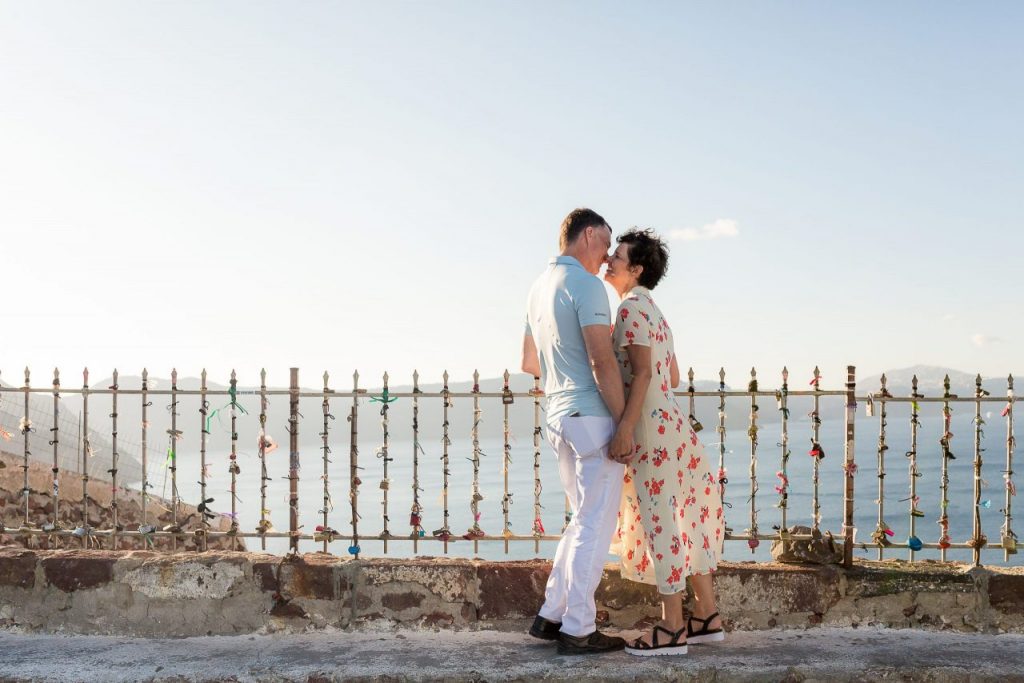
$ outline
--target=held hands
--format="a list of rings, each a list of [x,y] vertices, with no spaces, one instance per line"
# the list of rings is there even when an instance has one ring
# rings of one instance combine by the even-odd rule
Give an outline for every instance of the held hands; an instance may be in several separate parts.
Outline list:
[[[626,464],[632,460],[634,448],[633,433],[633,428],[620,424],[609,446],[609,458],[619,463]]]

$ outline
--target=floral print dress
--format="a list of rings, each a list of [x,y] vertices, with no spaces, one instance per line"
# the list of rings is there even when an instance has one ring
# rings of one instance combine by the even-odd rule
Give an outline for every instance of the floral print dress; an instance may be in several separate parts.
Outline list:
[[[671,594],[685,590],[685,577],[694,574],[706,574],[716,569],[724,538],[724,519],[719,484],[709,458],[669,385],[674,352],[672,332],[647,289],[636,286],[618,306],[613,332],[614,346],[625,386],[629,390],[632,373],[627,351],[629,345],[649,346],[651,350],[652,375],[635,432],[635,456],[626,468],[613,552],[620,555],[623,578],[656,585],[661,594]]]

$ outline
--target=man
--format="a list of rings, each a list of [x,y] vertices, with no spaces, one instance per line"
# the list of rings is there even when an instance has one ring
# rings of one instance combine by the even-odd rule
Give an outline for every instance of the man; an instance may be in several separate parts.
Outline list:
[[[574,514],[559,544],[545,593],[545,601],[529,633],[538,638],[558,641],[558,654],[597,653],[622,649],[626,643],[620,638],[610,637],[596,630],[596,606],[594,598],[615,528],[623,479],[622,459],[629,453],[609,455],[608,448],[625,405],[623,387],[610,336],[610,311],[604,285],[596,276],[611,247],[611,229],[602,217],[590,209],[574,209],[561,224],[560,253],[532,286],[529,297],[527,326],[523,344],[523,371],[544,379],[544,390],[547,397],[547,435],[558,461],[560,479]]]

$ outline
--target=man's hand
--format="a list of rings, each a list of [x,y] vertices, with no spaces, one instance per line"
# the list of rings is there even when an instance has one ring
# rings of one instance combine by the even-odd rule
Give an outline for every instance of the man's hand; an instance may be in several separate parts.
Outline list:
[[[633,429],[620,427],[616,432],[609,446],[609,457],[613,460],[620,463],[627,464],[632,460],[634,452]]]

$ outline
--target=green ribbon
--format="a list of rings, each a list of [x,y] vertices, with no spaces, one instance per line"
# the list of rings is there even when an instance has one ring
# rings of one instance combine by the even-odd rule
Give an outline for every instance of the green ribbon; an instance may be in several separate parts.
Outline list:
[[[384,404],[388,404],[398,400],[398,397],[390,397],[389,394],[388,389],[384,388],[380,397],[370,396],[370,402],[379,402]]]
[[[237,400],[237,387],[233,386],[229,388],[229,395],[230,399],[229,403],[219,408],[213,410],[207,415],[206,422],[205,431],[209,433],[212,420],[219,412],[227,408],[234,407],[239,410],[244,414],[249,414],[246,410]]]

